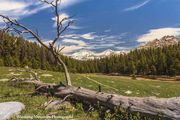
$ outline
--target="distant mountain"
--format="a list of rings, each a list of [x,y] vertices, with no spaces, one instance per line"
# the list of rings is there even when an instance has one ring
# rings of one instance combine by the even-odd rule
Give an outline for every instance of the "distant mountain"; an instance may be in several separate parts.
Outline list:
[[[154,47],[165,47],[166,46],[178,44],[180,42],[180,38],[177,38],[173,36],[165,36],[160,39],[156,39],[152,41],[148,42],[143,45],[139,46],[138,49],[142,49],[143,48],[144,49]]]
[[[94,52],[86,50],[84,50],[74,53],[71,55],[69,56],[72,58],[80,60],[93,59],[96,57]]]
[[[91,60],[96,59],[103,58],[111,55],[126,54],[130,51],[114,51],[110,49],[109,49],[107,50],[106,50],[102,52],[98,53],[86,50],[84,50],[74,53],[71,55],[69,56],[72,58],[79,60],[86,60],[93,59]]]
[[[90,60],[102,58],[113,55],[126,54],[130,52],[128,51],[114,51],[110,49],[108,49],[104,51],[99,53],[86,50],[84,50],[74,53],[71,55],[69,56],[72,58],[79,60],[87,60],[92,59]],[[180,38],[177,38],[173,36],[165,36],[160,39],[156,39],[152,41],[151,41],[139,46],[137,49],[144,49],[154,47],[154,48],[167,46],[172,45],[178,44],[180,42]]]

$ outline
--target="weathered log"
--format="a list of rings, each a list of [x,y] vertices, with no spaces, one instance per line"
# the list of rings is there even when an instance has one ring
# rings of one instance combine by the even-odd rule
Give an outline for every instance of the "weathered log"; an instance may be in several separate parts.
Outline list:
[[[89,102],[93,104],[98,102],[102,105],[109,108],[110,109],[114,109],[114,108],[119,106],[123,108],[128,110],[130,112],[138,112],[144,114],[152,115],[153,116],[160,115],[164,118],[175,119],[180,119],[180,97],[169,98],[165,98],[147,97],[142,97],[144,98],[136,97],[128,97],[114,94],[110,94],[106,93],[93,91],[88,89],[82,88],[72,87],[71,87],[63,89],[61,88],[54,94],[57,96],[59,96],[71,94],[77,99],[81,99],[80,100]]]
[[[106,107],[107,108],[112,110],[117,107],[121,107],[127,110],[131,113],[139,112],[139,113],[151,116],[155,116],[159,115],[163,118],[176,120],[180,119],[180,97],[168,98],[145,97],[129,97],[115,94],[111,94],[102,92],[95,91],[79,87],[67,86],[58,85],[52,84],[45,84],[38,81],[34,82],[31,82],[35,84],[40,88],[36,90],[41,93],[50,93],[57,97],[64,97],[68,95],[72,95],[72,98],[86,103],[93,104],[99,104]],[[31,81],[27,81],[28,84]]]

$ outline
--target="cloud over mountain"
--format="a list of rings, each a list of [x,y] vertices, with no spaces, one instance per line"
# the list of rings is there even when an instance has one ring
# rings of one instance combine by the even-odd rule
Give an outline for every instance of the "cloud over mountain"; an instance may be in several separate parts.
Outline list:
[[[179,37],[177,36],[180,36],[180,28],[173,28],[169,27],[171,28],[164,28],[152,29],[148,31],[149,32],[145,34],[138,37],[137,41],[140,42],[147,42],[151,41],[155,39],[159,39],[167,35]]]

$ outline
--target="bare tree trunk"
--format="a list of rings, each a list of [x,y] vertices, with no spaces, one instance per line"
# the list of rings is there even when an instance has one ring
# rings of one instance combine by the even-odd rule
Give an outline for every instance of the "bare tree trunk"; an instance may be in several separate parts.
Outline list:
[[[66,78],[66,83],[68,86],[72,86],[72,85],[69,72],[66,65],[60,57],[59,55],[58,58],[58,64],[59,62],[62,66],[64,70],[65,80]]]
[[[50,50],[58,64],[58,65],[63,67],[65,79],[66,81],[66,85],[68,86],[72,86],[72,85],[69,72],[67,67],[63,60],[62,60],[60,55],[59,54],[59,53],[54,52],[52,47],[51,50]]]

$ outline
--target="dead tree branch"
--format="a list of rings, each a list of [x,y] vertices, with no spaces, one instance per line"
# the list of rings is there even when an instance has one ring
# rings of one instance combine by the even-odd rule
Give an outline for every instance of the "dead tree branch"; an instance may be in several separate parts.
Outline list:
[[[61,36],[68,28],[72,23],[73,25],[73,20],[69,17],[61,19],[60,18],[59,10],[59,6],[61,2],[61,0],[54,0],[50,2],[46,0],[38,0],[41,1],[43,3],[50,5],[50,7],[52,7],[54,11],[56,23],[56,35],[52,42],[47,45],[43,42],[42,38],[39,36],[38,32],[35,32],[22,24],[21,24],[16,20],[12,19],[7,16],[3,15],[0,15],[0,16],[4,21],[5,25],[6,24],[5,28],[3,28],[3,31],[8,32],[15,33],[19,35],[24,36],[24,34],[28,34],[34,39],[42,46],[50,51],[54,57],[58,64],[58,65],[63,67],[65,75],[66,83],[69,87],[70,86],[72,85],[70,77],[69,72],[66,65],[62,59],[61,58],[61,52],[64,48],[65,47],[59,48],[57,48],[56,44],[60,44],[57,42],[60,40]]]

